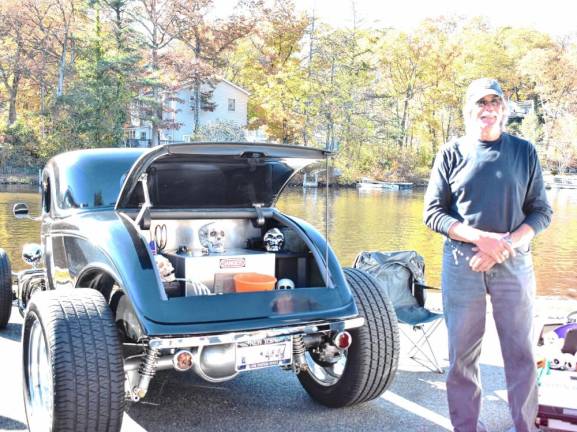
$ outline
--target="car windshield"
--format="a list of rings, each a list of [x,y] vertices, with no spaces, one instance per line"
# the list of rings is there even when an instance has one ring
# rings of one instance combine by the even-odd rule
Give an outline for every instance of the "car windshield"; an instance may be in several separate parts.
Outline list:
[[[89,157],[69,158],[57,168],[57,204],[61,209],[82,208],[90,209],[114,206],[123,182],[137,155],[128,152],[127,154],[116,154],[112,157]]]

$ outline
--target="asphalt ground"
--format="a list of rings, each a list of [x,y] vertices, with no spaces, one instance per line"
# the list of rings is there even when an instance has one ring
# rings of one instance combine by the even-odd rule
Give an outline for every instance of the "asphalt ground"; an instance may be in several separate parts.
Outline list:
[[[293,374],[276,368],[245,373],[228,382],[216,384],[208,383],[190,373],[181,373],[173,371],[160,371],[152,382],[147,396],[141,403],[127,405],[122,431],[159,431],[163,432],[202,431],[254,432],[261,431],[366,431],[431,432],[451,430],[446,399],[445,375],[430,371],[407,356],[408,343],[403,335],[401,339],[401,353],[398,373],[392,386],[380,399],[359,406],[342,409],[329,409],[312,401]],[[27,431],[21,386],[20,336],[22,320],[15,307],[8,327],[0,332],[0,431]],[[491,432],[504,432],[512,426],[506,399],[504,376],[496,332],[489,316],[481,361],[481,370],[484,389],[482,419]],[[540,301],[542,314],[563,317],[568,311],[577,310],[577,301]],[[448,365],[445,327],[443,323],[432,337],[435,353],[444,369]],[[430,295],[427,303],[438,304],[438,298]]]

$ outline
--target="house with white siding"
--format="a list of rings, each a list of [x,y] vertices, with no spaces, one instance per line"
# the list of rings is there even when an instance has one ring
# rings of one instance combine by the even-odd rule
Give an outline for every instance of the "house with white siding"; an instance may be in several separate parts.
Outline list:
[[[250,93],[241,87],[227,80],[222,79],[213,86],[206,84],[201,85],[201,107],[198,121],[200,125],[207,125],[216,121],[230,121],[245,129],[247,125],[247,106]],[[168,109],[163,115],[165,120],[168,120],[179,125],[177,129],[165,129],[160,131],[160,143],[175,142],[187,142],[191,140],[194,134],[195,111],[195,97],[194,86],[192,82],[183,84],[170,92],[164,92],[162,96]],[[130,124],[125,127],[125,135],[127,139],[127,144],[131,146],[145,147],[149,146],[152,136],[152,127],[150,122],[141,120],[137,115],[133,115]]]

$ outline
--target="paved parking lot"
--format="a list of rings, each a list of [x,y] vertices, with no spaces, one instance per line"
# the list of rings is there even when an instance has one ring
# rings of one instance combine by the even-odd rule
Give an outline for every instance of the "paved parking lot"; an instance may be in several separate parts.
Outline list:
[[[431,372],[403,355],[407,345],[403,340],[399,372],[390,390],[380,399],[357,407],[342,409],[329,409],[315,403],[310,399],[293,374],[277,369],[269,369],[242,375],[231,381],[219,384],[206,383],[190,374],[167,371],[159,372],[143,402],[128,407],[123,424],[123,431],[233,431],[237,432],[326,430],[331,431],[368,431],[431,432],[451,430],[444,383],[445,375]],[[0,352],[2,356],[0,372],[0,430],[18,431],[27,429],[21,389],[20,346],[21,317],[14,308],[8,328],[0,332]],[[504,378],[499,349],[495,336],[495,330],[488,319],[487,337],[484,344],[481,370],[485,390],[482,417],[491,432],[502,432],[512,426],[506,402]],[[445,328],[441,326],[434,339],[435,350],[443,365],[447,365]]]

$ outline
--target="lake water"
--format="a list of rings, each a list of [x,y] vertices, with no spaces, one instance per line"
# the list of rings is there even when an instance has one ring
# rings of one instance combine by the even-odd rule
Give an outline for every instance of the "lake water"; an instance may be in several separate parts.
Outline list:
[[[440,273],[441,253],[443,238],[427,229],[422,223],[423,191],[382,191],[360,192],[354,189],[340,189],[329,192],[328,239],[343,266],[350,266],[359,252],[363,250],[415,250],[425,257],[427,282],[431,286],[440,286]],[[577,299],[577,190],[549,190],[548,195],[555,212],[551,226],[534,240],[533,248],[538,290],[538,295],[551,295]],[[39,242],[39,222],[16,220],[12,215],[12,205],[16,202],[28,202],[32,214],[38,214],[40,197],[38,192],[15,187],[0,188],[0,246],[8,251],[14,270],[26,267],[20,257],[22,245],[27,242]],[[324,190],[292,188],[285,191],[277,206],[284,212],[309,221],[325,234],[326,207]]]

